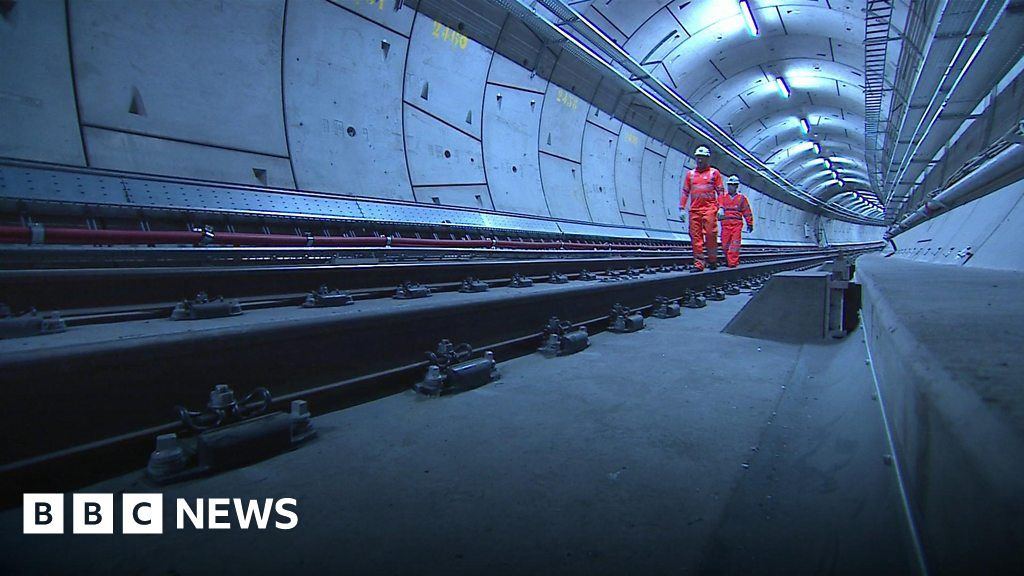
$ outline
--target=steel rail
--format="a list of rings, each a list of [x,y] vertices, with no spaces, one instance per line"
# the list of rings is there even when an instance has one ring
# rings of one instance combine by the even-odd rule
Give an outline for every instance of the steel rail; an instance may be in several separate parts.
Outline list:
[[[135,246],[131,247],[93,246],[54,247],[25,245],[0,247],[0,272],[66,268],[81,269],[178,266],[282,265],[348,263],[359,262],[390,262],[465,259],[552,259],[578,257],[613,257],[691,254],[690,246],[624,248],[593,245],[588,248],[569,248],[537,249],[528,247],[508,248],[422,247],[385,248],[265,247],[247,247]],[[818,250],[814,243],[775,243],[746,239],[743,250],[749,253]],[[835,247],[856,247],[855,243]]]

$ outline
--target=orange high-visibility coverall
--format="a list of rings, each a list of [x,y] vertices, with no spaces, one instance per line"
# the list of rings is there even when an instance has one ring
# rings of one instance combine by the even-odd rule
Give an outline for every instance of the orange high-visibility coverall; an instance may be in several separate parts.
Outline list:
[[[704,252],[707,247],[707,262],[713,265],[717,262],[717,216],[719,195],[724,193],[724,186],[721,172],[710,166],[701,172],[695,168],[688,171],[685,176],[680,201],[680,209],[685,210],[689,199],[689,231],[694,257],[694,266],[702,271],[705,266]]]
[[[751,231],[753,227],[753,215],[747,198],[741,192],[734,195],[728,194],[719,195],[718,204],[725,211],[722,221],[721,243],[725,252],[727,267],[734,267],[738,265],[741,245],[741,239],[742,225],[744,220]]]

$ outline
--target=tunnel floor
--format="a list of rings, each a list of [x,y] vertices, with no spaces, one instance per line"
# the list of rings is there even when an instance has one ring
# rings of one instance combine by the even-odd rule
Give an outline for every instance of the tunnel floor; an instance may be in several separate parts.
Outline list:
[[[315,418],[320,438],[303,448],[259,464],[183,484],[156,489],[134,474],[111,479],[81,492],[164,492],[165,529],[163,536],[20,536],[21,508],[0,514],[4,573],[261,574],[315,569],[341,574],[791,574],[905,574],[914,572],[895,477],[883,457],[888,451],[860,329],[842,341],[819,345],[794,345],[727,335],[719,331],[749,298],[745,293],[668,320],[650,319],[642,333],[593,335],[589,349],[570,357],[547,359],[534,355],[500,363],[501,380],[477,390],[441,399],[423,399],[410,392]],[[175,530],[173,498],[297,498],[298,526],[291,530]]]

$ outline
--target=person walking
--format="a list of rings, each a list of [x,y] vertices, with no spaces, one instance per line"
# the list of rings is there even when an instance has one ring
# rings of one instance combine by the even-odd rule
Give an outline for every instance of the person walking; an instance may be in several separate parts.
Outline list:
[[[746,230],[749,234],[754,230],[754,221],[749,202],[745,196],[739,192],[740,181],[738,177],[734,175],[727,178],[727,193],[720,196],[718,200],[719,209],[719,218],[722,224],[721,243],[726,256],[726,265],[731,268],[738,266],[740,256],[742,227],[744,219],[746,223]]]
[[[687,204],[689,204],[689,232],[694,259],[694,267],[696,271],[703,271],[706,267],[717,268],[717,228],[718,198],[725,193],[720,171],[710,165],[710,151],[706,146],[699,146],[694,154],[698,166],[685,174],[680,200],[680,217],[683,223],[687,223]]]

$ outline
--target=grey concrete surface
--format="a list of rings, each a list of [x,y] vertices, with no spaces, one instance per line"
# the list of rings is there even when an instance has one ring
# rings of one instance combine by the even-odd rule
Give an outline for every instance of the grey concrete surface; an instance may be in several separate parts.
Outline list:
[[[720,520],[720,524],[704,554],[701,573],[728,574],[915,574],[915,563],[906,524],[901,518],[901,505],[897,484],[885,462],[886,440],[871,386],[870,368],[864,360],[863,332],[857,329],[842,344],[804,346],[789,378],[790,383],[773,416],[772,425],[765,428],[749,471],[739,481]]]
[[[727,333],[755,338],[762,338],[795,343],[824,341],[827,335],[828,320],[830,272],[814,271],[794,271],[773,275],[750,301],[729,323],[724,329]]]
[[[858,258],[856,278],[863,286],[863,317],[875,366],[910,499],[933,574],[1011,573],[1024,563],[1024,397],[1021,393],[1024,341],[1024,273],[914,262],[871,255]]]
[[[998,190],[935,217],[896,236],[895,241],[898,257],[915,261],[969,267],[1024,271],[1024,236],[1021,232],[1021,223],[1024,218],[1024,181],[1018,180]]]
[[[155,490],[133,474],[93,486],[84,492],[162,492],[169,511],[176,497],[298,498],[299,526],[292,531],[178,531],[168,510],[163,536],[22,536],[20,508],[0,513],[4,574],[244,574],[316,572],[338,574],[642,574],[799,573],[804,574],[909,573],[891,468],[884,466],[881,427],[859,333],[832,346],[801,346],[730,336],[719,331],[749,297],[743,294],[669,320],[648,319],[647,329],[631,335],[598,334],[588,350],[570,357],[546,360],[535,354],[501,364],[502,380],[471,392],[435,400],[421,399],[410,392],[314,419],[321,435],[314,443],[269,461],[198,481]]]

